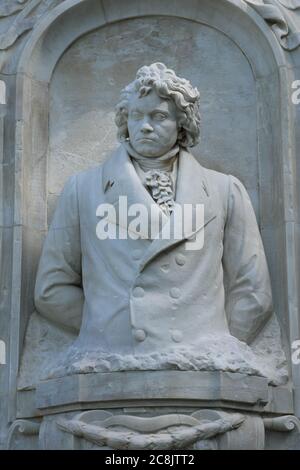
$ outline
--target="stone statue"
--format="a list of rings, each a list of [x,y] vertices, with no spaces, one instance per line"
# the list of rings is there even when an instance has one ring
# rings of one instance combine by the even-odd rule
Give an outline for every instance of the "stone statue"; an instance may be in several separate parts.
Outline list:
[[[52,322],[80,334],[50,375],[57,376],[86,372],[137,370],[222,370],[266,377],[272,385],[286,381],[286,369],[275,362],[266,364],[251,346],[273,314],[270,282],[264,250],[252,205],[244,186],[237,178],[202,167],[188,150],[199,142],[200,131],[199,92],[186,79],[180,78],[160,62],[138,69],[135,80],[124,89],[116,109],[116,121],[120,146],[108,161],[102,165],[71,177],[64,188],[45,242],[36,280],[35,302],[38,312]]]

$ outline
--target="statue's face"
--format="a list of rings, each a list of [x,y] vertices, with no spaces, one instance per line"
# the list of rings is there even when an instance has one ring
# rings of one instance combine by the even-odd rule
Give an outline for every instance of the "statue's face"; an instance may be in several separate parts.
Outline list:
[[[178,131],[175,103],[171,100],[162,99],[157,95],[155,91],[151,91],[147,96],[140,98],[138,94],[133,94],[129,102],[128,117],[128,131],[131,144],[136,151],[140,154],[147,157],[157,157],[163,155],[173,147],[177,141]]]

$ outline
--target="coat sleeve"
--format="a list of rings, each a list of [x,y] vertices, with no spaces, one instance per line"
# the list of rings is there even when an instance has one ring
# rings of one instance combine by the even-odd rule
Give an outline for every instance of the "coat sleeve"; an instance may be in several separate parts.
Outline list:
[[[226,302],[225,307],[231,334],[242,341],[251,343],[272,314],[272,299],[269,275],[265,254],[254,211],[249,197],[242,183],[235,177],[229,175],[228,212],[224,232],[224,244],[223,261]]]
[[[81,324],[83,302],[84,298],[81,281],[81,262],[80,229],[76,183],[76,176],[72,176],[67,182],[59,199],[52,223],[49,229],[43,248],[38,269],[35,290],[35,303],[37,310],[41,315],[54,322],[74,332],[78,332]]]

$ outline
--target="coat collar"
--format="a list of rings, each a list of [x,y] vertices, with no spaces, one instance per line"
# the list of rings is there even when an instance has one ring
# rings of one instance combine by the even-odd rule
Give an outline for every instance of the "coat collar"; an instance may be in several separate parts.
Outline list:
[[[102,180],[103,190],[105,194],[105,198],[107,203],[114,205],[117,209],[119,205],[119,198],[122,196],[127,198],[127,208],[131,207],[135,204],[140,204],[148,215],[148,227],[152,221],[153,227],[159,227],[165,224],[168,220],[168,218],[154,201],[142,183],[127,152],[123,146],[120,146],[110,159],[105,162],[103,167]],[[128,229],[128,218],[117,217],[118,222],[122,221],[122,228]],[[142,232],[138,234],[143,238],[149,239],[149,235],[148,231]],[[159,231],[152,230],[153,238]]]
[[[196,204],[204,204],[204,222],[195,227],[190,233],[183,233],[179,236],[180,230],[177,230],[176,224],[181,218],[176,218],[174,212],[169,219],[154,201],[146,189],[141,182],[132,163],[130,158],[125,149],[121,145],[110,159],[105,162],[103,166],[102,180],[103,190],[105,194],[106,202],[117,206],[120,196],[127,196],[127,201],[128,207],[134,204],[142,204],[151,216],[152,225],[157,223],[162,220],[164,225],[164,231],[170,224],[170,236],[167,240],[159,238],[159,232],[154,235],[153,240],[146,251],[140,266],[141,270],[155,257],[161,252],[191,237],[195,234],[216,217],[211,204],[211,190],[205,174],[205,170],[190,153],[182,149],[180,151],[178,165],[176,189],[176,200],[179,210],[184,208],[184,204],[191,204],[194,212],[196,208]],[[140,236],[148,239],[148,233]],[[124,224],[122,228],[127,228]]]

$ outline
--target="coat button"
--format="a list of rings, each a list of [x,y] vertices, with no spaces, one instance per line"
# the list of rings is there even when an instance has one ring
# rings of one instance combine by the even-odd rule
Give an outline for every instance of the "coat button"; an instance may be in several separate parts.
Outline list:
[[[162,272],[167,273],[169,272],[170,268],[170,267],[169,263],[168,263],[161,265],[161,266],[160,268]]]
[[[175,299],[176,299],[180,298],[181,294],[180,289],[179,289],[175,287],[171,289],[170,292],[170,296]]]
[[[175,256],[175,260],[178,265],[182,266],[184,265],[186,261],[186,257],[182,254],[178,254]]]
[[[142,250],[138,249],[134,249],[136,250],[133,250],[132,254],[132,258],[135,260],[140,260],[142,255]]]
[[[141,287],[135,287],[132,292],[133,296],[137,298],[141,298],[144,297],[145,292],[143,288]]]
[[[174,342],[181,342],[183,337],[182,333],[178,330],[174,330],[172,333],[171,337]]]
[[[146,339],[146,335],[145,331],[141,329],[136,329],[138,330],[135,330],[133,334],[134,334],[134,338],[138,341],[141,342],[145,340]]]

